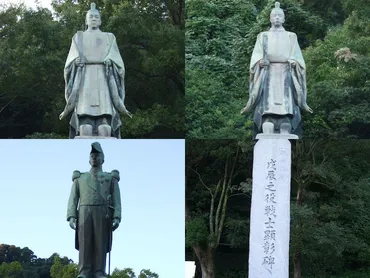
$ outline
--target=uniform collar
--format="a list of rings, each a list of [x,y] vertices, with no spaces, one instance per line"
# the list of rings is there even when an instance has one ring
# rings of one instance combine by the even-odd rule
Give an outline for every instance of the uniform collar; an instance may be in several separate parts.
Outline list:
[[[100,168],[94,168],[92,167],[89,172],[90,172],[90,174],[94,175],[98,174],[102,172],[102,169]]]

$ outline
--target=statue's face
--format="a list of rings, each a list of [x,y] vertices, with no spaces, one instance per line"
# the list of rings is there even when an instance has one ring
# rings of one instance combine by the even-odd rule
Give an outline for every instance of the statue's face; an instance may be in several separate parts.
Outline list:
[[[97,153],[93,152],[94,153],[90,153],[90,157],[89,162],[92,167],[98,167],[102,165],[104,161],[103,159],[103,155],[101,153]]]
[[[283,12],[281,11],[273,11],[270,16],[270,20],[271,24],[275,27],[280,27],[285,21],[285,16]]]
[[[89,11],[86,15],[86,25],[91,28],[93,29],[97,29],[101,24],[101,19],[100,15],[98,11]]]

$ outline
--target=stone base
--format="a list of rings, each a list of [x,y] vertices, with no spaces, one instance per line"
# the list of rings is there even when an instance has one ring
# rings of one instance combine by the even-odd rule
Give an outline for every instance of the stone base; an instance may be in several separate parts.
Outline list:
[[[293,134],[282,134],[264,133],[260,133],[256,135],[256,140],[263,139],[288,139],[297,140],[300,138],[297,135]]]
[[[97,136],[75,136],[74,139],[118,139],[114,137],[109,137]]]

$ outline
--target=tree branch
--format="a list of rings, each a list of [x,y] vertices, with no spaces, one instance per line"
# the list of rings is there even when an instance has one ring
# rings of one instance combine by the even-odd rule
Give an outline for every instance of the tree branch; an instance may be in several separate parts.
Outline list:
[[[6,105],[1,108],[0,113],[12,102],[16,99],[14,97],[13,99],[9,101]]]
[[[234,196],[243,196],[241,195],[249,197],[251,195],[249,195],[245,193],[235,193],[237,194],[232,194],[228,196],[228,199]]]
[[[215,199],[214,196],[217,196],[217,194],[219,190],[221,184],[221,180],[220,179],[216,187],[216,189],[213,197],[213,195],[212,195],[211,199],[210,216],[209,225],[210,223],[210,231],[213,236],[215,232],[214,225],[214,203]]]
[[[227,185],[225,190],[225,194],[223,202],[222,210],[222,214],[220,223],[219,227],[217,243],[219,243],[220,240],[223,227],[226,214],[226,209],[228,198],[229,193],[229,189],[231,185],[232,181],[234,177],[234,173],[236,164],[238,159],[239,153],[239,144],[237,147],[237,152],[234,161],[229,177]],[[226,175],[225,178],[226,180]]]
[[[228,177],[229,160],[229,156],[226,161],[223,180],[222,190],[218,205],[216,215],[216,227],[215,227],[217,239],[216,237],[216,247],[219,241],[221,229],[220,231],[220,225],[222,217],[222,213],[221,216],[221,220],[220,217],[220,213],[222,208],[223,210],[223,204],[224,202],[226,189]]]
[[[208,190],[212,197],[213,197],[213,194],[211,190],[208,186],[206,186],[202,179],[201,175],[195,170],[188,166],[185,167],[187,167],[198,175],[199,179],[204,187]]]

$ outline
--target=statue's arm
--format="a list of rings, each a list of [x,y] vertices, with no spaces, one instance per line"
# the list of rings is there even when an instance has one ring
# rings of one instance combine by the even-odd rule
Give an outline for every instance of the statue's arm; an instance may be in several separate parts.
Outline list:
[[[119,219],[120,222],[121,218],[121,199],[119,185],[118,183],[120,179],[119,173],[117,170],[113,170],[112,173],[113,190],[112,194],[113,208],[114,208],[113,217],[115,219]]]
[[[71,44],[69,52],[66,60],[65,67],[65,71],[69,69],[72,63],[78,58],[79,58],[79,54],[77,40],[77,32],[73,37],[71,41]]]
[[[297,36],[294,32],[290,34],[291,38],[292,50],[290,57],[291,58],[287,61],[292,65],[290,66],[296,67],[297,63],[302,69],[305,69],[305,64],[302,52],[299,45]]]
[[[80,176],[80,172],[76,171],[75,171],[73,175],[73,183],[71,191],[69,198],[68,204],[67,215],[67,221],[68,221],[72,218],[78,219],[77,218],[77,209],[79,198],[79,192],[78,177]]]
[[[262,60],[263,62],[263,39],[262,41],[263,35],[265,33],[260,33],[257,37],[256,41],[252,54],[250,64],[250,70],[251,74],[253,74],[255,70],[256,65],[259,65]]]
[[[265,62],[263,58],[263,43],[262,38],[264,33],[260,33],[257,38],[252,55],[250,65],[250,76],[249,97],[248,101],[246,105],[240,112],[242,114],[246,114],[252,111],[256,105],[256,101],[259,97],[261,87],[263,82],[260,81],[264,78],[259,78],[265,71],[260,67],[266,64],[260,65],[261,61]]]

